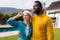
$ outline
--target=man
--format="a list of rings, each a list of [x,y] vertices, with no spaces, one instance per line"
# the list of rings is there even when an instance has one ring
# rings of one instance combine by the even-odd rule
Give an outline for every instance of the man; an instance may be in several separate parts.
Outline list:
[[[53,35],[53,27],[51,18],[44,13],[43,7],[41,2],[39,1],[35,1],[33,7],[33,11],[36,15],[33,16],[32,19],[33,33],[32,34],[31,40],[54,40]]]

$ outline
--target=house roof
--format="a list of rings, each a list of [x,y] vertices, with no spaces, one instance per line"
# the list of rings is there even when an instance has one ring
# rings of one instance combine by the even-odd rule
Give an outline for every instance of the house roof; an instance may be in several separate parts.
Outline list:
[[[47,10],[51,10],[60,9],[60,1],[54,1],[56,2],[52,2],[51,4],[47,9]]]

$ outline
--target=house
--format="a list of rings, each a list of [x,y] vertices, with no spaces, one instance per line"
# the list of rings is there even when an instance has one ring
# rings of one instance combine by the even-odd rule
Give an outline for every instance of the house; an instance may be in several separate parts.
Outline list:
[[[60,28],[60,1],[54,1],[56,2],[52,2],[50,6],[48,7],[46,12],[47,14],[48,15],[52,18],[54,26],[54,27],[59,28]]]

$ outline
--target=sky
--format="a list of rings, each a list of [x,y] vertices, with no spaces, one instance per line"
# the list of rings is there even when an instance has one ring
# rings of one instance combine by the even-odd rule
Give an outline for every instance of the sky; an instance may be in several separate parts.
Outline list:
[[[32,9],[33,5],[35,0],[0,0],[0,7],[10,7],[20,9]],[[45,2],[46,6],[44,7],[49,7],[50,4],[55,1],[59,1],[57,0],[38,0],[41,1]]]

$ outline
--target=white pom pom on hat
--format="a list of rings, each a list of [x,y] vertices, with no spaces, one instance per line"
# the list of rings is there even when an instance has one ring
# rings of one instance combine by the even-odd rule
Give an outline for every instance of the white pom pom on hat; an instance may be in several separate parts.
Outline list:
[[[24,14],[28,13],[31,17],[32,16],[32,12],[28,10],[26,10],[22,13]]]
[[[42,1],[40,1],[42,5],[43,9],[45,9],[46,3]]]

